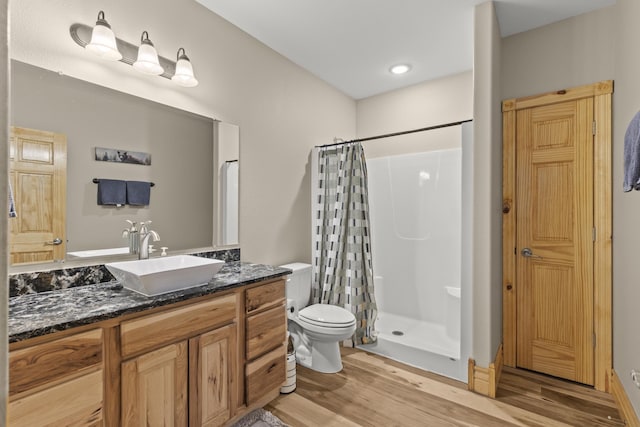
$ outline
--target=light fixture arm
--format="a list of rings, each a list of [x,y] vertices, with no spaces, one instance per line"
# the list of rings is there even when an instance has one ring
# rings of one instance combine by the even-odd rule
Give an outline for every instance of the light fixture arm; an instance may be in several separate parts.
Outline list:
[[[154,46],[150,39],[149,38],[148,33],[146,30],[142,32],[141,39],[141,43],[144,44],[148,44],[152,46]]]
[[[99,11],[98,16],[96,23],[98,25],[103,25],[107,27],[107,28],[111,28],[111,27],[106,20],[105,17],[104,11]]]
[[[80,46],[84,48],[88,44],[91,39],[91,35],[93,28],[87,25],[79,23],[75,23],[70,26],[69,30],[72,39]],[[132,66],[137,58],[138,46],[129,43],[116,37],[116,42],[119,50],[122,55],[122,59],[120,61]],[[158,55],[158,61],[165,71],[159,75],[170,80],[175,73],[176,63],[173,61]],[[141,38],[141,42],[144,42],[144,35],[147,34],[147,42],[152,43],[148,39],[147,31],[143,31]],[[98,16],[99,20],[101,16],[104,20],[104,13],[101,11]]]

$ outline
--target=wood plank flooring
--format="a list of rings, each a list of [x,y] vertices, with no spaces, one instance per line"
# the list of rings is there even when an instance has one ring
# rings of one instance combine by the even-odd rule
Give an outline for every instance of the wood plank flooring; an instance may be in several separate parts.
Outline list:
[[[468,391],[465,384],[356,349],[343,348],[343,371],[332,375],[322,374],[297,366],[297,388],[295,393],[280,396],[265,408],[293,427],[374,426],[546,426],[624,426],[611,395],[577,384],[526,371],[504,368],[495,400]]]

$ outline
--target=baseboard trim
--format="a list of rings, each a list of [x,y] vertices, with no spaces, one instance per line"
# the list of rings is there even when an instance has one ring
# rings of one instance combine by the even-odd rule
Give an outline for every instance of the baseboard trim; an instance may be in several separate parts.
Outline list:
[[[611,392],[616,402],[622,418],[627,426],[632,427],[640,427],[640,421],[634,409],[621,381],[616,372],[612,368],[611,383]]]
[[[488,368],[477,366],[474,359],[469,358],[468,371],[468,389],[480,394],[495,398],[500,377],[502,372],[504,357],[503,345],[501,344],[498,349],[494,362],[491,363]]]

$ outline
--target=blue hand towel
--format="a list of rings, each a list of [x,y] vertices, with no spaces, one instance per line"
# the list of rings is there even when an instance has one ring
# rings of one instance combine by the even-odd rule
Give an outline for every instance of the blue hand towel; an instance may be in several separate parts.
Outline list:
[[[127,203],[130,205],[144,206],[149,205],[150,201],[150,192],[151,184],[150,182],[132,181],[126,181],[127,192]]]
[[[623,191],[627,192],[633,189],[640,190],[640,110],[630,122],[626,131],[624,143],[624,174]]]
[[[126,182],[121,180],[101,179],[98,181],[97,200],[98,205],[113,205],[120,206],[126,204]]]

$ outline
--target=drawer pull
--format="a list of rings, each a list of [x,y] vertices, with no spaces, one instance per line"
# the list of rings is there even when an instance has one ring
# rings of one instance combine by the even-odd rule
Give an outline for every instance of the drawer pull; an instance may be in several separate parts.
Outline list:
[[[267,370],[268,374],[269,373],[279,364],[275,363],[272,363],[270,367]]]

